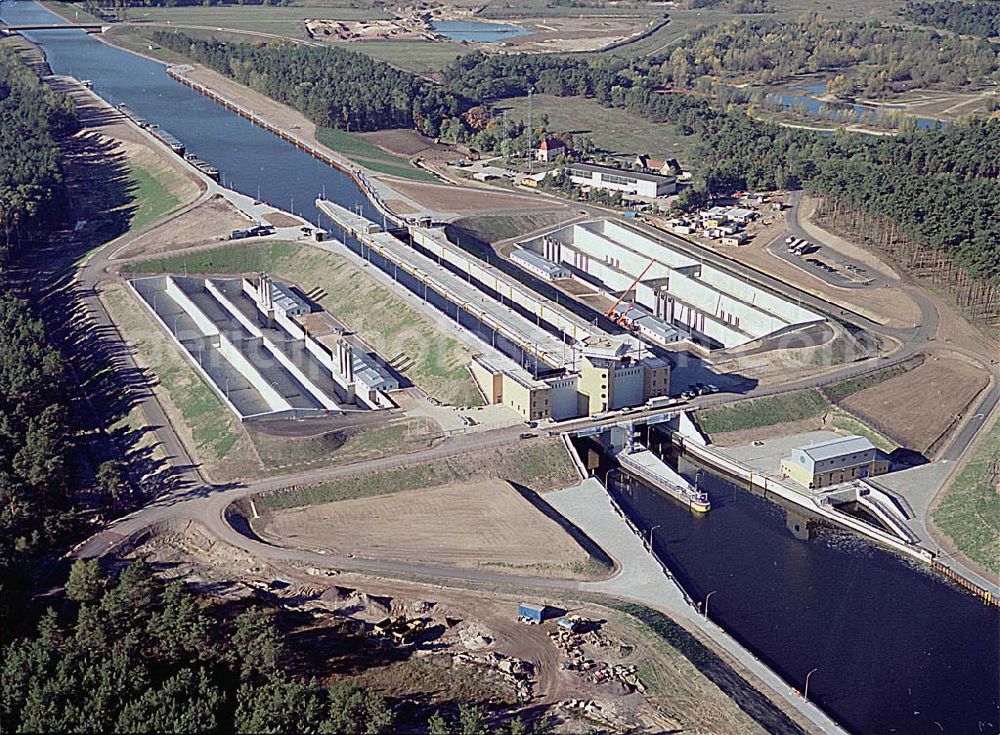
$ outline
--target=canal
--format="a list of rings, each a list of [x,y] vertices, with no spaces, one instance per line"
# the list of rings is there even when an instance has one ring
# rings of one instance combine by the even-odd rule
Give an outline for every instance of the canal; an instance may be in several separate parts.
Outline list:
[[[851,732],[869,734],[997,733],[1000,694],[1000,614],[916,562],[903,559],[854,534],[812,521],[681,457],[678,465],[683,475],[709,493],[713,509],[706,515],[696,514],[643,483],[610,481],[615,499],[644,535],[652,530],[654,550],[698,604],[710,594],[709,617],[800,692],[810,671],[809,697]],[[603,458],[599,476],[613,467]],[[652,443],[669,440],[656,431]]]
[[[799,688],[813,668],[809,696],[849,729],[860,734],[998,733],[1000,616],[939,578],[852,535],[827,528],[812,528],[806,539],[784,509],[704,471],[699,484],[711,494],[713,510],[702,518],[640,484],[616,492],[622,505],[642,529],[654,529],[654,546],[692,596],[699,601],[711,592],[710,616],[787,680]],[[54,72],[93,80],[95,91],[114,105],[122,102],[184,141],[191,152],[221,169],[227,185],[320,222],[314,199],[321,192],[344,207],[362,206],[371,217],[376,210],[351,179],[168,77],[160,64],[107,45],[80,32],[67,30],[27,34],[44,49]],[[0,2],[0,17],[12,24],[57,22],[53,15],[33,1]],[[460,317],[464,327],[478,328]]]

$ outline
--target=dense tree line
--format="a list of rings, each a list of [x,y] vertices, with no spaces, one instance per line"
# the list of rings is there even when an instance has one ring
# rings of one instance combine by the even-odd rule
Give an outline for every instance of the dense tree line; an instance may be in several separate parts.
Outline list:
[[[917,24],[935,27],[961,34],[979,36],[986,38],[1000,36],[1000,2],[993,0],[978,2],[970,2],[951,0],[936,0],[932,2],[909,2],[900,14],[905,18]]]
[[[77,561],[72,568],[65,589],[70,602],[59,615],[51,609],[42,617],[35,635],[15,641],[6,648],[0,676],[0,707],[6,732],[315,733],[321,735],[377,735],[396,731],[397,717],[390,703],[374,692],[339,683],[326,687],[291,675],[285,662],[298,658],[266,609],[251,604],[236,615],[230,603],[216,606],[188,591],[182,582],[163,583],[141,562],[131,563],[116,575],[103,572],[96,561]],[[547,732],[545,722],[533,728],[516,719],[495,727],[488,712],[478,706],[461,706],[454,718],[434,713],[426,723],[426,730],[436,735],[527,735]]]
[[[29,303],[15,296],[7,272],[9,261],[18,255],[18,245],[29,240],[42,226],[60,218],[63,190],[57,138],[69,132],[76,123],[71,102],[47,88],[9,49],[0,48],[0,225],[3,239],[0,243],[0,606],[4,614],[13,600],[13,591],[21,586],[23,563],[48,550],[73,525],[72,500],[75,484],[69,461],[69,444],[67,380],[61,355],[52,345],[44,327]]]
[[[270,44],[262,46],[199,40],[178,32],[158,32],[153,36],[157,42],[206,65],[272,98],[293,106],[319,125],[361,132],[392,128],[415,128],[435,138],[444,119],[456,116],[472,105],[422,78],[361,54],[334,47],[321,48],[291,44]]]
[[[66,379],[60,354],[48,341],[42,322],[33,316],[27,302],[16,297],[0,284],[0,374],[0,576],[3,586],[0,595],[9,594],[9,578],[14,562],[46,549],[58,539],[70,522],[72,481],[69,477],[67,455],[67,399],[64,387]]]
[[[16,247],[22,236],[59,204],[62,176],[59,160],[57,138],[72,129],[75,124],[75,113],[71,102],[42,84],[31,70],[20,62],[13,51],[7,48],[0,48],[0,234],[0,262],[6,257],[11,249]]]
[[[862,23],[844,20],[829,21],[816,13],[793,21],[765,17],[743,18],[723,24],[701,28],[682,39],[670,53],[652,61],[663,82],[678,87],[688,87],[701,78],[750,80],[762,83],[771,83],[810,73],[850,70],[850,75],[839,91],[846,95],[861,94],[868,97],[879,97],[917,87],[940,87],[958,89],[988,82],[1000,66],[1000,56],[996,47],[986,41],[939,34],[935,31],[888,26],[872,21]]]

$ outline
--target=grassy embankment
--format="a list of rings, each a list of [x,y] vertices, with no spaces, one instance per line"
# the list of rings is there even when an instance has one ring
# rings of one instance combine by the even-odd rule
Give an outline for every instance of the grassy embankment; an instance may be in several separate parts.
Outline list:
[[[357,135],[333,128],[317,127],[316,136],[320,143],[359,164],[373,171],[418,181],[438,181],[437,177],[430,173],[414,166],[406,159],[388,152]]]
[[[555,226],[577,215],[566,208],[558,211],[543,211],[511,215],[489,215],[466,217],[454,221],[450,226],[487,243],[492,243],[518,236],[546,227]]]
[[[250,429],[249,435],[260,458],[267,467],[277,469],[292,467],[303,468],[331,463],[348,464],[386,455],[392,453],[401,454],[425,448],[442,435],[440,427],[430,419],[414,418],[396,419],[390,423],[360,429],[336,431],[312,437],[292,438],[275,436]]]
[[[677,158],[687,162],[691,162],[693,138],[682,136],[670,123],[655,123],[625,110],[605,108],[594,100],[580,97],[559,97],[538,94],[532,97],[532,111],[536,125],[543,114],[548,116],[548,130],[555,132],[570,132],[576,137],[590,136],[598,149],[614,155],[629,156],[644,153],[660,159]],[[510,120],[528,120],[528,97],[500,101],[497,108],[507,110]]]
[[[413,361],[403,372],[413,383],[446,404],[465,406],[482,405],[482,399],[466,367],[472,356],[472,351],[460,342],[446,335],[433,319],[423,314],[388,288],[377,283],[367,273],[343,257],[311,247],[282,242],[265,244],[232,244],[209,250],[136,264],[136,271],[147,273],[202,273],[225,274],[252,273],[265,269],[276,277],[293,282],[306,292],[321,288],[327,295],[319,300],[320,305],[355,331],[386,359],[391,361],[404,355]]]
[[[466,481],[495,478],[539,489],[566,485],[576,480],[577,475],[561,441],[554,439],[543,439],[479,452],[474,455],[459,455],[411,465],[406,467],[340,479],[330,482],[258,496],[257,501],[261,507],[273,510],[300,507],[446,485]]]
[[[858,419],[827,401],[818,389],[809,389],[792,393],[747,400],[732,405],[698,411],[695,416],[703,430],[710,435],[771,427],[811,419],[819,419],[829,413],[829,422],[834,428],[869,438],[876,447],[889,454],[899,447],[891,438],[885,436]],[[843,397],[857,391],[850,389]]]
[[[679,722],[692,724],[692,716],[699,726],[694,730],[713,732],[749,733],[780,732],[798,733],[803,732],[790,717],[738,673],[727,662],[666,615],[639,604],[619,603],[612,606],[613,614],[622,616],[621,624],[634,629],[657,656],[639,666],[639,678],[648,686],[651,699],[664,714],[673,717],[680,715]]]
[[[937,506],[932,512],[932,519],[939,529],[951,539],[960,552],[995,575],[1000,575],[1000,465],[1000,420],[994,419],[992,426],[983,433],[968,460],[951,482]]]
[[[134,207],[129,222],[129,232],[135,231],[147,224],[162,217],[181,204],[181,199],[170,190],[170,179],[154,169],[132,162],[130,166],[130,175],[133,182],[132,195],[135,199],[129,206]]]

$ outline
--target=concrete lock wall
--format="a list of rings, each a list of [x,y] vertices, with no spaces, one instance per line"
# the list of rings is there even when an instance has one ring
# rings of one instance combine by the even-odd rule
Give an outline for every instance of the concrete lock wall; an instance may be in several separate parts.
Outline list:
[[[220,334],[219,352],[260,394],[272,411],[291,410],[292,406],[263,377],[251,363],[229,339]]]
[[[340,383],[343,383],[344,379],[339,373],[335,364],[333,355],[330,351],[311,337],[307,335],[303,341],[307,350],[321,365],[330,370],[335,379]]]
[[[205,336],[214,336],[219,334],[218,328],[191,300],[176,283],[172,277],[166,276],[164,292],[173,299],[186,313]]]
[[[599,280],[608,291],[617,292],[625,291],[635,278],[613,269],[602,260],[598,260],[589,256],[586,266],[580,269]],[[571,258],[575,250],[566,246],[563,250],[564,257]],[[566,262],[573,263],[573,259]]]
[[[726,346],[731,346],[744,343],[753,339],[734,327],[718,320],[712,313],[708,313],[704,310],[694,309],[689,305],[679,302],[687,301],[671,288],[669,293],[681,301],[674,301],[673,313],[666,313],[661,317],[669,323],[675,323],[690,327],[701,333]],[[636,285],[636,302],[642,305],[655,314],[655,290],[643,283]],[[675,282],[672,278],[671,285]]]
[[[583,227],[578,227],[574,241],[574,247],[589,255],[593,261],[605,261],[609,257],[617,261],[617,270],[623,271],[634,279],[645,270],[654,254],[650,252],[636,252],[609,238]],[[644,280],[649,279],[669,277],[671,271],[668,266],[660,262],[655,262],[644,276]]]
[[[262,337],[262,332],[258,325],[251,319],[244,314],[236,305],[232,303],[210,279],[205,279],[205,285],[207,290],[225,310],[255,337]]]
[[[325,408],[329,410],[337,410],[339,407],[336,401],[327,396],[324,391],[314,384],[305,374],[287,355],[268,339],[264,337],[261,342],[265,348],[277,361],[287,371]]]
[[[279,309],[274,309],[274,316],[275,322],[287,333],[294,339],[304,339],[305,335],[305,331],[289,318],[284,315]]]
[[[741,299],[768,311],[776,315],[787,323],[806,323],[823,320],[820,316],[792,302],[746,282],[732,275],[711,266],[704,266],[702,276],[703,280],[725,290]]]
[[[648,254],[647,261],[649,257],[655,257],[657,261],[663,263],[671,268],[683,268],[698,265],[698,261],[669,247],[665,244],[648,238],[615,222],[608,220],[603,222],[603,232],[607,238],[617,240],[630,248],[643,254]]]

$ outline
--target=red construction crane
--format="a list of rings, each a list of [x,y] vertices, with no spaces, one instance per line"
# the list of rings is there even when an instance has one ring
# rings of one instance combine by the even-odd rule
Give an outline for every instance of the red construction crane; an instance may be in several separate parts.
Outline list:
[[[651,259],[647,266],[645,268],[634,280],[618,299],[604,315],[609,318],[615,319],[614,314],[615,310],[622,302],[635,285],[642,279],[655,262],[655,259]]]

